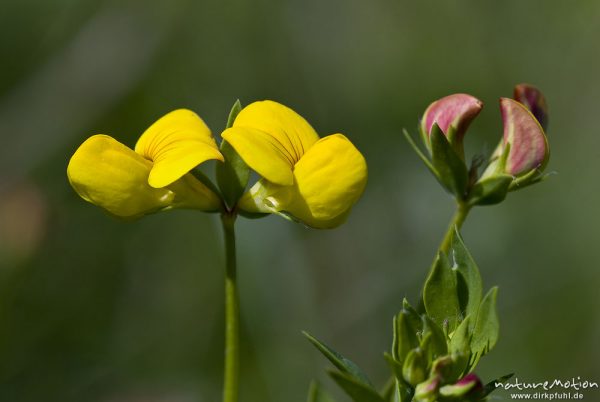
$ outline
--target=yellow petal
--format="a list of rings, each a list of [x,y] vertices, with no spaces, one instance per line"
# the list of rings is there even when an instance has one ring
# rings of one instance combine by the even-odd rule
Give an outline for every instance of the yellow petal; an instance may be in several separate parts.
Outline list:
[[[156,189],[148,186],[148,176],[152,166],[151,162],[111,137],[104,135],[95,135],[86,140],[77,150],[72,157],[67,168],[67,175],[72,186],[79,195],[85,200],[103,208],[114,215],[122,217],[136,217],[168,207],[173,199],[173,193],[167,189]]]
[[[124,218],[134,218],[161,210],[176,208],[194,208],[206,211],[217,211],[220,207],[220,200],[215,194],[190,174],[187,174],[167,187],[163,188],[153,188],[148,183],[148,177],[151,171],[152,163],[126,146],[106,135],[95,135],[86,140],[77,150],[69,162],[67,173],[71,185],[82,198],[105,209],[112,214]]]
[[[249,166],[261,176],[274,183],[285,185],[289,185],[293,184],[293,162],[281,145],[274,137],[265,132],[249,127],[234,127],[225,130],[222,134],[222,138],[230,144],[245,162]]]
[[[289,185],[293,182],[291,172],[294,166],[319,138],[315,131],[306,120],[288,107],[273,101],[259,101],[251,104],[244,108],[237,116],[232,128],[225,131],[222,135],[234,148],[251,168],[271,182],[284,185]],[[270,166],[272,161],[277,166]],[[285,170],[283,166],[289,166]]]
[[[240,200],[240,207],[249,212],[267,212],[288,214],[309,226],[322,229],[336,227],[343,223],[347,217],[351,208],[363,193],[367,179],[367,166],[363,156],[346,137],[340,134],[335,134],[319,140],[303,157],[295,166],[294,175],[294,186],[280,186],[261,180]]]
[[[148,179],[150,186],[157,188],[164,187],[174,182],[198,165],[207,160],[214,159],[223,161],[223,157],[219,151],[209,129],[200,117],[190,110],[178,109],[164,116],[145,131],[136,144],[135,151],[154,163]]]

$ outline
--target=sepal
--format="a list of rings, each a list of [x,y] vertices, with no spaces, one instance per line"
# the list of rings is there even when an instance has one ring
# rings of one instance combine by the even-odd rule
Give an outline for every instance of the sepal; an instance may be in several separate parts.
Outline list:
[[[425,380],[426,378],[428,363],[424,351],[420,348],[415,348],[409,352],[403,364],[402,371],[404,380],[409,384],[414,387]]]
[[[245,190],[250,176],[250,169],[235,150],[226,140],[222,140],[220,147],[220,151],[224,158],[224,162],[216,165],[216,176],[219,187],[226,203],[229,208],[233,209],[241,197]],[[238,115],[242,108],[240,101],[236,100],[230,112],[227,123],[226,129],[230,128]]]
[[[445,188],[458,199],[463,199],[467,188],[468,180],[468,170],[463,159],[458,155],[438,125],[434,124],[431,129],[430,135],[431,149],[431,162],[437,174],[438,179]]]

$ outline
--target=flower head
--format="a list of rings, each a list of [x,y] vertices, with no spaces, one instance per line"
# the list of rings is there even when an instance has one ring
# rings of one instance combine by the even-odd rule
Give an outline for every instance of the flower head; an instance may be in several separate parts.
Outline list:
[[[95,135],[86,140],[76,151],[69,162],[67,173],[70,183],[77,193],[85,200],[103,208],[113,215],[126,218],[134,218],[150,213],[173,208],[195,208],[207,211],[217,210],[221,204],[219,198],[209,189],[187,172],[199,164],[211,159],[223,160],[209,129],[196,114],[188,110],[182,109],[172,112],[161,118],[143,133],[133,150],[107,135]]]
[[[334,134],[321,139],[305,119],[289,108],[273,101],[260,101],[248,105],[237,116],[232,126],[222,133],[223,139],[229,143],[241,157],[261,178],[239,201],[239,207],[245,212],[274,213],[296,220],[314,228],[333,228],[344,222],[352,207],[362,194],[367,180],[367,166],[363,156],[343,134]]]

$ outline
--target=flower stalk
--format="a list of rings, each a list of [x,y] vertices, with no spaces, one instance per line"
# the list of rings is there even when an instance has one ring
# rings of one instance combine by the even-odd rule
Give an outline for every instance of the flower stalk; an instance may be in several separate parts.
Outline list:
[[[452,238],[455,230],[460,230],[470,211],[472,206],[464,202],[459,201],[455,212],[451,220],[447,230],[438,250],[447,254],[450,250]]]
[[[237,286],[236,258],[235,229],[234,227],[236,218],[235,212],[223,212],[221,216],[224,238],[226,259],[225,282],[225,345],[224,368],[223,402],[237,402],[238,398],[239,382],[239,303],[239,294]]]

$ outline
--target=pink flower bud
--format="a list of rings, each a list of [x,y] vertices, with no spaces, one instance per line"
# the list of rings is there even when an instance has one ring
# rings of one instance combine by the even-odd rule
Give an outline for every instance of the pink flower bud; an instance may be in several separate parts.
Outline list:
[[[473,373],[469,373],[459,381],[452,385],[448,385],[444,386],[440,389],[440,393],[443,397],[452,398],[456,398],[462,400],[471,400],[471,398],[465,398],[466,395],[476,396],[477,391],[481,391],[483,389],[483,385],[477,375]],[[480,398],[475,398],[478,400]]]
[[[471,386],[469,387],[475,388],[482,387],[482,384],[480,380],[477,375],[473,373],[469,373],[454,385],[466,387]]]
[[[526,173],[534,169],[543,169],[549,157],[549,149],[546,137],[543,129],[534,116],[523,104],[514,100],[507,98],[500,98],[500,105],[504,127],[504,132],[503,145],[510,144],[510,147],[505,166],[505,173],[516,176]]]
[[[461,141],[470,123],[479,113],[483,107],[483,103],[473,96],[466,94],[453,94],[440,99],[429,105],[424,114],[421,121],[421,130],[429,137],[433,124],[436,123],[447,137],[451,128],[455,131],[456,140]]]
[[[540,90],[533,86],[528,84],[523,83],[515,86],[514,91],[513,98],[527,107],[538,121],[544,130],[547,130],[548,118],[548,110],[546,100]]]

